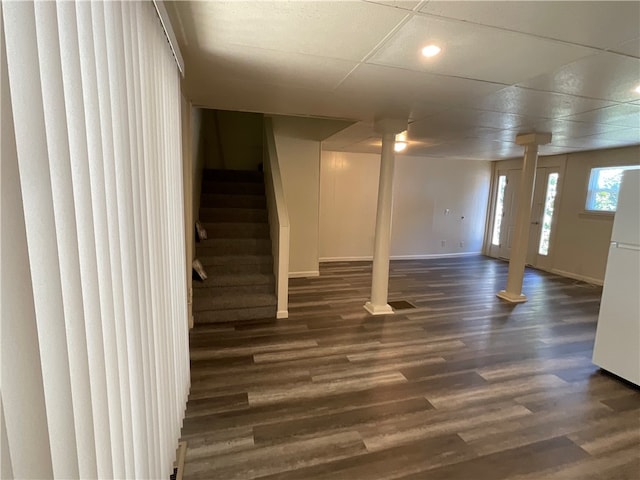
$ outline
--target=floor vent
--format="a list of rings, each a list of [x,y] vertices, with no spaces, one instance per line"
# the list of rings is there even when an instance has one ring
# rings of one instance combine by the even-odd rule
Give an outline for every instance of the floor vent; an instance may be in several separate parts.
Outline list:
[[[405,300],[400,300],[398,301],[394,301],[388,302],[388,305],[391,306],[394,311],[411,309],[415,309],[417,307],[416,306],[409,302]]]

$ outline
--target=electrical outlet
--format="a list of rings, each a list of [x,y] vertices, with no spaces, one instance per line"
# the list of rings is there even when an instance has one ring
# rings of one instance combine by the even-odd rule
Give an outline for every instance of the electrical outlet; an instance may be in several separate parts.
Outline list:
[[[441,247],[445,247],[446,245],[446,240],[441,240]]]
[[[450,209],[448,208],[444,210],[444,214],[445,216],[450,214]]]
[[[464,248],[464,241],[460,241],[459,244],[460,248]]]

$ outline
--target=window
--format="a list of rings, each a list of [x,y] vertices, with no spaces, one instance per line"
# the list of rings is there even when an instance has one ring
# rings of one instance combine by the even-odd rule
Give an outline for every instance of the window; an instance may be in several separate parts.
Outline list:
[[[492,244],[498,246],[500,243],[500,234],[501,224],[503,216],[504,210],[504,197],[506,185],[506,175],[499,175],[498,189],[494,225],[492,236]]]
[[[553,217],[555,200],[557,192],[557,188],[559,173],[551,173],[548,177],[545,203],[544,208],[541,232],[538,254],[543,255],[548,255],[552,221]]]
[[[622,166],[612,167],[592,168],[588,188],[585,208],[587,211],[606,212],[615,212],[617,204],[618,196],[620,185],[624,171],[634,169],[640,169],[640,164],[633,166]]]

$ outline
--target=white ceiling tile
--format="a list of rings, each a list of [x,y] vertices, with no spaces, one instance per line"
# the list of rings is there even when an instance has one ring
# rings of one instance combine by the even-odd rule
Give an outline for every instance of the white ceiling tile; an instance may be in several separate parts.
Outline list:
[[[574,150],[593,150],[618,147],[621,146],[633,145],[636,142],[623,142],[611,140],[603,137],[595,136],[591,136],[565,140],[565,141],[554,145],[559,148],[567,148],[569,151]]]
[[[467,117],[464,111],[446,112],[428,117],[410,124],[408,130],[408,136],[410,140],[426,141],[433,143],[444,141],[448,144],[454,142],[480,141],[485,143],[494,142],[501,142],[514,143],[517,132],[509,129],[481,126],[475,121],[475,116]]]
[[[464,109],[452,109],[411,123],[409,131],[416,138],[426,138],[446,132],[445,135],[458,136],[471,136],[488,140],[515,141],[516,134],[534,131],[548,131],[552,133],[554,138],[576,137],[604,133],[618,129],[616,126],[558,120],[538,117],[527,117],[515,115]]]
[[[627,55],[634,56],[632,57],[640,58],[640,37],[631,40],[623,43],[611,49],[612,51]]]
[[[586,136],[582,137],[588,139],[597,139],[616,142],[635,143],[640,144],[640,128],[624,128],[605,133]]]
[[[471,113],[473,119],[473,123],[478,126],[495,128],[500,129],[507,129],[516,128],[528,122],[529,117],[521,115],[489,111],[467,109],[467,111]]]
[[[607,101],[554,93],[549,93],[512,86],[489,95],[470,105],[475,108],[539,118],[558,118],[612,105],[614,103]]]
[[[470,108],[460,108],[449,109],[443,112],[430,116],[429,121],[443,124],[462,125],[484,127],[499,129],[514,129],[523,126],[528,127],[541,121],[546,121],[547,119],[531,117],[520,115],[491,111],[487,111]]]
[[[562,65],[594,53],[592,49],[562,44],[556,42],[482,26],[428,17],[415,16],[399,29],[368,62],[440,74],[511,84],[533,77]],[[428,44],[436,44],[442,48],[442,52],[435,57],[427,58],[421,55],[421,49]]]
[[[364,0],[370,3],[375,3],[389,6],[397,8],[401,8],[407,10],[412,10],[421,3],[419,2],[421,1],[400,0]]]
[[[458,141],[437,145],[423,149],[424,154],[442,156],[461,159],[488,159],[493,160],[505,158],[511,158],[521,156],[523,151],[521,147],[512,142],[487,141],[480,139],[471,138]]]
[[[361,99],[384,108],[388,102],[403,108],[411,118],[416,118],[448,108],[454,105],[471,101],[504,87],[500,84],[448,77],[426,73],[410,71],[389,67],[367,64],[360,64],[336,90],[336,94],[352,99]]]
[[[500,1],[479,2],[475,1],[430,1],[421,10],[426,13],[482,24],[583,45],[601,48],[609,48],[636,37],[640,28],[640,2],[616,2],[576,1],[553,2],[535,1],[514,1],[510,2]]]
[[[335,112],[332,105],[326,101],[330,94],[311,89],[288,86],[264,84],[258,81],[254,82],[238,79],[232,82],[230,79],[218,80],[213,77],[208,78],[207,81],[201,81],[197,78],[188,77],[186,85],[191,100],[194,106],[218,109],[300,116],[310,116],[340,118]]]
[[[552,144],[554,139],[558,139],[573,138],[591,135],[606,134],[620,128],[615,126],[609,125],[560,120],[548,120],[543,124],[535,125],[537,131],[548,131],[553,134]]]
[[[570,152],[575,149],[571,147],[557,146],[548,144],[546,145],[540,145],[538,151],[539,155],[542,156],[558,155]]]
[[[270,117],[276,119],[278,131],[288,137],[308,140],[323,141],[350,126],[353,125],[353,122],[341,120],[322,118],[295,116],[270,115]]]
[[[456,121],[456,116],[440,115],[434,115],[411,123],[408,128],[408,135],[409,139],[441,139],[448,141],[453,139],[464,138],[468,133],[471,128],[471,124],[463,122]]]
[[[181,16],[190,19],[191,27],[195,32],[197,47],[206,50],[222,44],[232,44],[358,61],[370,52],[408,12],[366,2],[316,1],[311,2],[257,1],[211,1],[207,2],[177,2],[176,6]]]
[[[565,145],[567,139],[581,137],[589,135],[604,134],[621,128],[616,126],[600,124],[561,120],[539,119],[526,119],[519,127],[509,130],[513,135],[513,139],[517,134],[535,131],[552,133],[552,144],[561,145]]]
[[[633,89],[640,83],[640,60],[612,53],[603,53],[583,58],[550,72],[518,84],[524,87],[538,90],[555,92],[587,97],[612,100],[620,102],[625,102],[633,100],[639,96]]]
[[[207,78],[220,80],[229,79],[233,81],[242,79],[269,84],[310,88],[326,91],[332,91],[340,82],[357,64],[350,61],[269,50],[251,47],[229,45],[208,55],[208,62],[191,62],[189,67],[193,70],[188,74],[200,76],[204,82]]]
[[[344,129],[327,139],[323,143],[323,149],[328,150],[339,150],[348,146],[355,144],[372,137],[373,133],[373,124],[362,122],[358,122]]]
[[[640,106],[631,104],[620,104],[571,116],[563,119],[567,120],[614,125],[622,127],[627,127],[640,128]]]

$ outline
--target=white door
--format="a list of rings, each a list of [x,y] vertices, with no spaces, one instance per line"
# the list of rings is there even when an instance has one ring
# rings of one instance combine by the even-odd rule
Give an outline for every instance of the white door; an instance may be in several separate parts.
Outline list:
[[[491,242],[489,252],[490,256],[509,259],[515,224],[515,213],[517,193],[521,171],[520,169],[498,171],[498,183],[494,199],[494,216],[491,234]]]
[[[552,240],[556,222],[557,202],[560,184],[560,170],[556,167],[538,167],[536,174],[536,182],[532,209],[530,233],[528,247],[527,264],[540,269],[549,270],[551,266]]]
[[[546,269],[551,268],[550,254],[552,253],[552,241],[556,219],[555,213],[560,184],[560,167],[538,167],[536,174],[536,180],[532,210],[527,263],[537,268]],[[498,184],[494,199],[495,211],[491,233],[489,255],[498,258],[509,259],[515,226],[516,206],[521,169],[497,171]]]

